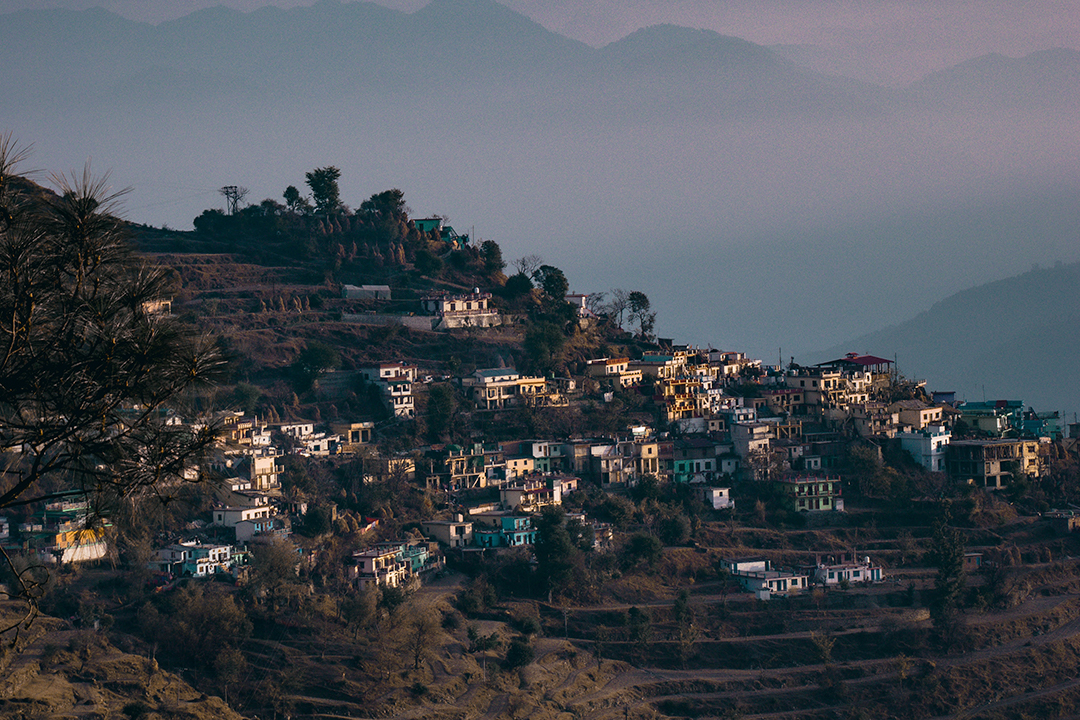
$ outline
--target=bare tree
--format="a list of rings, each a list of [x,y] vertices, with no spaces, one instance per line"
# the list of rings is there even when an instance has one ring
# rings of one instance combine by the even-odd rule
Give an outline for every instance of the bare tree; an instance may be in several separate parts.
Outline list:
[[[413,669],[418,671],[421,663],[431,650],[437,636],[439,625],[432,610],[427,609],[418,611],[408,626],[405,635],[405,646],[413,662]]]
[[[619,328],[623,326],[624,315],[629,307],[629,302],[630,292],[617,288],[610,291],[610,299],[605,307],[607,314],[614,320]]]
[[[106,177],[95,179],[87,167],[80,176],[51,175],[57,194],[35,186],[16,172],[27,154],[7,136],[0,136],[0,355],[0,447],[15,450],[4,454],[0,475],[0,509],[49,500],[71,500],[86,503],[85,531],[97,532],[102,518],[124,503],[152,493],[168,500],[182,482],[199,477],[198,465],[217,435],[211,426],[172,423],[169,413],[182,410],[193,390],[215,378],[224,361],[211,340],[194,336],[160,308],[171,292],[170,273],[140,261],[125,242],[125,226],[113,213],[125,191],[109,192]],[[13,594],[29,603],[24,621],[1,631],[22,628],[36,616],[33,588],[23,581],[26,573],[17,573]]]
[[[586,298],[586,307],[595,314],[599,314],[604,311],[605,303],[608,294],[604,292],[595,292],[589,294]]]
[[[518,259],[514,262],[514,266],[520,274],[524,275],[531,278],[535,272],[539,269],[543,262],[542,258],[539,255],[531,254]]]

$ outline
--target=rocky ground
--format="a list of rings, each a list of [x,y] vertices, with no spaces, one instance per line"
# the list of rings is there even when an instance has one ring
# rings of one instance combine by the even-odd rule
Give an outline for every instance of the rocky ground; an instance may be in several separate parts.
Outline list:
[[[16,720],[74,719],[103,720],[110,718],[159,718],[163,720],[239,720],[242,716],[230,709],[221,698],[208,696],[193,688],[176,674],[162,670],[153,659],[121,652],[111,645],[102,633],[91,629],[75,629],[66,621],[41,615],[16,639],[7,636],[0,652],[0,717]],[[25,606],[12,600],[0,604],[0,622],[6,627],[22,616]]]

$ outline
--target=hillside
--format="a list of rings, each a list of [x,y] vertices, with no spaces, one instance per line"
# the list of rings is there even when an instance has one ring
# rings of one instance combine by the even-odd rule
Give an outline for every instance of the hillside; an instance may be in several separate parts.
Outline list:
[[[247,598],[248,589],[195,581],[170,596],[140,594],[135,583],[100,568],[66,573],[65,584],[97,590],[80,596],[90,609],[115,614],[116,622],[96,630],[45,616],[2,662],[6,680],[0,688],[0,711],[11,717],[106,716],[175,719],[288,716],[313,720],[331,717],[477,719],[599,720],[750,716],[780,720],[843,717],[945,718],[963,712],[969,718],[1071,717],[1080,702],[1080,644],[1080,569],[1075,538],[1056,536],[1038,521],[1027,517],[963,531],[964,544],[998,565],[967,573],[965,612],[945,636],[931,624],[925,607],[933,596],[934,571],[928,562],[930,528],[911,524],[917,515],[882,506],[869,527],[779,531],[742,522],[733,533],[727,522],[706,522],[695,548],[667,547],[658,563],[630,569],[622,552],[599,560],[625,569],[603,580],[589,572],[579,592],[596,594],[590,601],[552,603],[537,599],[484,596],[485,576],[500,585],[510,583],[516,557],[492,561],[479,581],[454,572],[428,583],[398,607],[358,618],[351,600],[293,585],[284,602],[247,604],[253,628],[231,673],[215,661],[216,676],[199,678],[204,693],[227,692],[234,712],[156,665],[148,635],[172,632],[150,607],[174,602],[176,597]],[[824,548],[839,551],[853,543],[887,564],[887,583],[822,590],[760,602],[715,571],[718,558],[751,551],[780,562],[807,562]],[[676,597],[685,590],[694,633],[681,634]],[[524,638],[531,652],[519,665],[510,664],[508,647]],[[422,647],[412,640],[422,617],[430,618]],[[647,618],[647,635],[635,637],[634,614]],[[213,635],[202,640],[208,652],[219,650]]]
[[[1080,409],[1080,391],[1070,379],[1080,374],[1080,359],[1074,330],[1080,322],[1080,298],[1075,291],[1080,283],[1080,263],[1058,264],[1050,268],[1034,268],[1022,274],[965,290],[938,302],[909,321],[855,338],[808,357],[808,361],[817,362],[838,357],[849,351],[868,351],[880,356],[897,358],[902,373],[927,380],[931,389],[957,392],[958,399],[1019,399],[1041,411],[1063,410],[1069,414]]]
[[[191,687],[181,676],[163,669],[151,658],[122,651],[110,643],[104,633],[53,617],[42,616],[9,647],[6,639],[0,657],[0,715],[7,718],[155,717],[164,720],[240,720],[241,716],[218,697],[211,697]],[[26,610],[21,604],[5,599],[0,605],[0,626],[5,627]]]

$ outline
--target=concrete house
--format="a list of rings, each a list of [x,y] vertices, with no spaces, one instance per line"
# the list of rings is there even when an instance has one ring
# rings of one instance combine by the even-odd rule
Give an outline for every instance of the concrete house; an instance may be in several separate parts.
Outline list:
[[[374,422],[364,422],[346,423],[340,422],[331,424],[331,431],[342,439],[338,452],[349,454],[359,452],[363,447],[371,444],[373,440]]]
[[[504,509],[530,513],[540,512],[544,507],[561,505],[564,484],[562,477],[550,476],[531,476],[500,488],[500,503]]]
[[[235,563],[235,557],[233,547],[229,545],[212,544],[189,541],[170,545],[158,551],[156,561],[151,562],[151,568],[177,576],[206,577],[212,575],[230,573]]]
[[[772,594],[792,595],[805,591],[809,586],[809,578],[805,573],[777,570],[773,569],[769,559],[758,557],[723,559],[723,565],[745,590],[753,593],[760,599],[769,599]]]
[[[500,325],[502,321],[499,312],[490,306],[491,294],[481,292],[477,288],[471,293],[453,295],[446,293],[436,293],[424,297],[421,302],[424,310],[438,317],[433,329],[443,330],[470,327],[478,328],[493,327]]]
[[[640,369],[629,369],[629,358],[600,358],[587,361],[586,375],[598,380],[602,384],[610,387],[623,388],[632,386],[640,383],[642,379],[642,373]]]
[[[908,452],[915,460],[930,472],[945,472],[946,447],[951,439],[951,432],[941,425],[931,425],[919,431],[897,433],[896,437],[899,441],[902,449]]]
[[[404,557],[401,546],[393,545],[376,547],[352,553],[355,564],[355,576],[361,590],[380,585],[391,587],[402,587],[411,574],[409,566]]]
[[[450,548],[460,548],[467,547],[473,544],[473,522],[465,520],[463,514],[457,514],[454,520],[438,520],[424,521],[421,526],[425,535],[432,538]]]
[[[342,298],[347,299],[374,300],[391,300],[391,288],[387,285],[366,285],[356,286],[346,284],[342,286]]]
[[[893,403],[889,406],[889,410],[897,413],[899,425],[908,426],[914,431],[920,431],[930,426],[942,424],[943,411],[941,406],[930,406],[918,400],[901,400]]]
[[[382,394],[384,404],[395,417],[410,418],[415,416],[415,404],[413,386],[417,376],[417,367],[399,362],[394,363],[382,363],[358,368],[358,374],[368,382],[376,386]]]
[[[462,388],[471,395],[478,408],[485,410],[496,410],[515,405],[527,404],[530,397],[547,393],[547,382],[543,377],[522,376],[513,368],[480,369],[462,380]]]
[[[784,506],[790,510],[801,512],[835,511],[841,512],[845,509],[841,492],[840,477],[811,475],[792,475],[773,481],[781,494]]]
[[[719,478],[721,473],[719,457],[721,444],[707,438],[686,437],[674,440],[673,456],[672,481],[681,483],[696,482],[711,482]]]
[[[855,552],[846,554],[832,555],[818,555],[813,565],[801,568],[811,576],[813,584],[825,587],[837,587],[845,583],[874,583],[881,582],[883,578],[883,571],[880,566],[872,562],[869,556],[858,557]]]
[[[694,488],[695,495],[711,508],[715,510],[730,509],[734,509],[735,503],[730,494],[730,488],[722,487],[696,486]]]
[[[495,511],[479,513],[472,516],[474,523],[474,542],[477,547],[487,548],[517,547],[535,544],[537,532],[533,526],[531,517],[522,515]]]
[[[948,476],[954,481],[994,489],[998,489],[1008,486],[1014,476],[1022,475],[1036,479],[1042,475],[1044,464],[1044,455],[1049,449],[1043,449],[1039,440],[1009,439],[989,440],[953,440],[946,447],[945,465]]]

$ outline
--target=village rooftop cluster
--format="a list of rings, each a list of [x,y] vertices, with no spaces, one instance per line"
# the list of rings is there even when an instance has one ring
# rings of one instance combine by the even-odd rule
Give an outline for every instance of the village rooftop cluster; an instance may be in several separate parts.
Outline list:
[[[219,444],[206,466],[189,470],[213,480],[217,492],[211,517],[191,517],[186,536],[164,538],[150,564],[162,584],[181,577],[227,577],[243,583],[250,549],[260,544],[290,541],[293,524],[305,521],[309,503],[281,494],[282,459],[289,454],[327,460],[363,458],[364,484],[397,481],[420,485],[445,501],[446,511],[397,540],[359,544],[348,576],[359,586],[408,587],[444,564],[446,554],[484,553],[529,546],[536,542],[535,516],[590,482],[609,492],[623,492],[645,479],[685,486],[715,514],[734,512],[733,484],[737,481],[771,484],[779,493],[787,511],[821,517],[844,512],[844,479],[837,473],[852,443],[897,444],[928,472],[945,474],[949,482],[1000,491],[1018,478],[1036,479],[1045,471],[1054,444],[1065,442],[1057,414],[1037,414],[1018,401],[958,402],[951,393],[927,393],[923,383],[900,378],[889,359],[855,353],[813,366],[768,366],[739,352],[691,347],[661,340],[652,351],[633,357],[589,358],[578,374],[562,377],[528,376],[510,367],[484,368],[456,377],[404,362],[389,362],[322,374],[318,381],[325,390],[363,383],[377,390],[391,419],[379,425],[368,419],[270,422],[232,410],[196,420],[169,416],[167,423],[213,423],[220,428]],[[615,435],[430,445],[395,454],[380,454],[377,439],[416,414],[416,397],[434,382],[449,382],[476,413],[499,415],[522,407],[543,408],[610,402],[615,392],[642,392],[664,430],[637,421]],[[40,514],[16,526],[0,521],[0,536],[6,549],[28,553],[48,562],[65,563],[99,559],[108,554],[108,522],[87,528],[85,502],[48,503]],[[775,569],[762,558],[728,558],[725,566],[745,589],[761,597],[805,591],[815,585],[881,582],[885,573],[880,566],[852,552],[846,557],[824,559],[810,567]],[[497,327],[502,319],[489,304],[490,294],[477,291],[461,294],[437,293],[422,300],[430,315],[395,321],[423,323],[428,331]],[[612,527],[572,511],[565,518],[585,528],[595,550],[613,545]],[[342,287],[344,298],[390,299],[388,286]],[[569,294],[581,324],[593,320],[582,294]],[[358,529],[361,540],[380,523],[371,517]],[[492,500],[471,503],[480,490]]]

